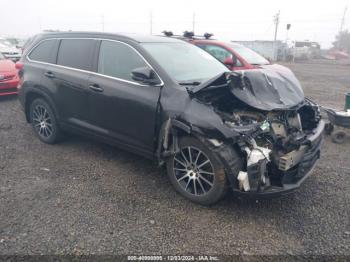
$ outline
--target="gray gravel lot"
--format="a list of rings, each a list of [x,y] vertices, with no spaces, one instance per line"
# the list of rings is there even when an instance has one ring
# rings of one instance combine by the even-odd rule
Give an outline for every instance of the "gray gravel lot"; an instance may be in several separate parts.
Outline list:
[[[163,170],[158,168],[154,163],[119,149],[78,137],[72,137],[60,144],[52,146],[38,142],[26,121],[16,98],[0,98],[0,254],[160,254],[314,254],[350,254],[350,142],[340,145],[332,144],[328,137],[324,143],[322,158],[312,175],[295,194],[283,198],[260,201],[237,199],[230,195],[215,206],[207,207],[196,205],[184,199],[174,191]],[[294,64],[290,66],[303,84],[306,94],[325,106],[343,108],[344,94],[350,88],[350,66]]]

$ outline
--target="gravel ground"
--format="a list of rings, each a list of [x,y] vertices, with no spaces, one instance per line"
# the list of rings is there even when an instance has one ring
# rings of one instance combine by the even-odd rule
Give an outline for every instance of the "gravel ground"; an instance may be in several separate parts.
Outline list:
[[[327,137],[323,147],[323,155],[312,175],[296,193],[283,198],[268,200],[251,200],[237,199],[230,195],[215,206],[207,207],[196,205],[184,199],[174,191],[163,170],[157,168],[154,163],[118,149],[82,138],[73,137],[62,143],[54,146],[43,144],[36,139],[31,128],[26,122],[16,97],[0,98],[0,254],[204,254],[274,254],[350,255],[350,184],[349,143],[338,145],[331,143]],[[296,64],[290,65],[304,86],[306,94],[323,105],[341,108],[344,100],[344,94],[350,86],[350,67]]]

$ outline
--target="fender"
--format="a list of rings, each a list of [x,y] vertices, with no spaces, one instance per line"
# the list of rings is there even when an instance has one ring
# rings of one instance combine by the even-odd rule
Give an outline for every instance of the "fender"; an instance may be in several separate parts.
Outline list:
[[[26,118],[26,119],[29,124],[30,119],[29,114],[29,108],[30,104],[28,103],[31,96],[40,97],[41,97],[50,105],[54,112],[56,119],[59,119],[59,113],[52,98],[51,98],[49,94],[39,88],[29,87],[28,86],[25,95],[24,106]]]
[[[181,131],[187,134],[191,134],[192,132],[192,128],[188,125],[178,120],[170,118],[163,122],[163,123],[160,130],[158,139],[158,143],[156,151],[156,156],[160,165],[161,164],[163,163],[162,159],[172,154],[176,151],[178,147],[177,142],[178,132]],[[169,138],[172,136],[173,139],[172,148],[169,148]]]

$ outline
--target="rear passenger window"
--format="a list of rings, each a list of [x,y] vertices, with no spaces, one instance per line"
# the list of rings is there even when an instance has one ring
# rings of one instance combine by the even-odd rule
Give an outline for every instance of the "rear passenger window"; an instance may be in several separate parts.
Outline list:
[[[42,42],[30,52],[29,57],[32,60],[42,62],[51,63],[55,63],[56,53],[56,46],[58,41],[54,39],[50,40],[46,40]]]
[[[107,41],[102,41],[101,43],[99,56],[98,69],[98,73],[105,75],[122,79],[130,81],[134,81],[131,76],[131,72],[135,69],[141,67],[146,67],[147,65],[143,59],[132,48],[125,44],[119,42]]]
[[[84,70],[91,70],[92,66],[93,54],[94,48],[96,41],[91,39],[65,39],[61,40],[57,60],[57,64],[60,65],[74,68]]]

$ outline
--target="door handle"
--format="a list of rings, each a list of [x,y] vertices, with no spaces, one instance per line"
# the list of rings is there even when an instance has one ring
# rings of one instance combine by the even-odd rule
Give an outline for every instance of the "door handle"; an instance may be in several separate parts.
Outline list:
[[[102,87],[101,87],[97,84],[93,84],[89,86],[90,89],[96,92],[103,92],[104,91]]]
[[[44,75],[49,78],[53,78],[56,76],[50,71],[49,71],[44,74]]]

